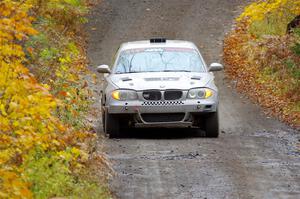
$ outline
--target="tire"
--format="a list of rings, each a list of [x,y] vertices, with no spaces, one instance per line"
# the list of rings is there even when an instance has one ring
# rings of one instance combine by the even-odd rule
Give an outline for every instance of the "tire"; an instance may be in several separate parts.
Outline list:
[[[120,135],[120,124],[119,119],[117,115],[110,114],[105,111],[105,116],[104,121],[105,119],[104,129],[105,133],[109,135],[109,138],[118,138]]]
[[[204,129],[206,133],[206,137],[213,138],[217,138],[219,135],[219,122],[218,111],[217,111],[213,113],[209,113],[206,117],[204,123]]]

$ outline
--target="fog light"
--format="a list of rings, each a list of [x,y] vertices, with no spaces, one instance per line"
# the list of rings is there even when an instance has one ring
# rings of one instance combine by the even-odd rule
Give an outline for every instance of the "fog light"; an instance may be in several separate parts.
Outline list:
[[[198,104],[197,109],[201,109],[201,106],[199,105]]]

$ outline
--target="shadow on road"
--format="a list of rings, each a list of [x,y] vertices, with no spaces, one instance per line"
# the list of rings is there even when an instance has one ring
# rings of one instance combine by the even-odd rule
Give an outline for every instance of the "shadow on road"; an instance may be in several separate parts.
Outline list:
[[[180,139],[193,138],[197,138],[201,137],[205,138],[205,132],[198,130],[200,129],[192,128],[133,128],[131,129],[126,129],[121,131],[121,135],[120,138],[125,139],[123,138],[130,139]],[[99,133],[104,134],[102,127],[99,131]]]

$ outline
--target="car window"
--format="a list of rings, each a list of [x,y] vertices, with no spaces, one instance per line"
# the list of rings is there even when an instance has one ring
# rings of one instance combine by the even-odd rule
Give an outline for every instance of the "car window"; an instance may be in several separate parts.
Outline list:
[[[126,50],[121,52],[116,65],[113,71],[115,73],[125,73],[148,72],[169,72],[178,71],[205,72],[205,67],[197,51],[193,49],[185,48],[149,48],[145,49],[140,49]]]

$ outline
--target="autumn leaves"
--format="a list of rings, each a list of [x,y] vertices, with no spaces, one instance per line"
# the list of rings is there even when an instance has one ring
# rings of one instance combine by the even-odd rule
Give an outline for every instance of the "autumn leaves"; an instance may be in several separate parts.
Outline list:
[[[0,198],[29,198],[33,197],[46,198],[57,196],[72,196],[77,197],[81,194],[89,194],[88,192],[101,196],[97,183],[81,177],[86,162],[90,157],[89,151],[78,146],[93,140],[94,135],[88,132],[89,128],[82,117],[87,111],[89,104],[88,99],[91,92],[84,86],[86,82],[82,80],[81,75],[86,75],[84,51],[76,43],[76,30],[80,24],[76,21],[69,23],[72,18],[68,17],[73,15],[73,20],[82,19],[86,12],[85,1],[75,0],[26,0],[22,1],[14,0],[5,0],[0,2],[0,134]],[[50,174],[47,178],[51,183],[47,184],[41,180],[46,173]],[[65,181],[60,180],[58,176]]]
[[[300,54],[297,50],[300,43],[300,31],[296,29],[291,35],[286,35],[286,29],[288,24],[295,16],[300,14],[300,0],[273,0],[271,1],[262,1],[254,2],[247,6],[244,11],[237,20],[237,26],[225,40],[224,53],[224,60],[227,64],[226,73],[230,78],[236,80],[238,89],[248,94],[249,97],[263,106],[268,114],[275,115],[281,120],[291,125],[300,127]]]

